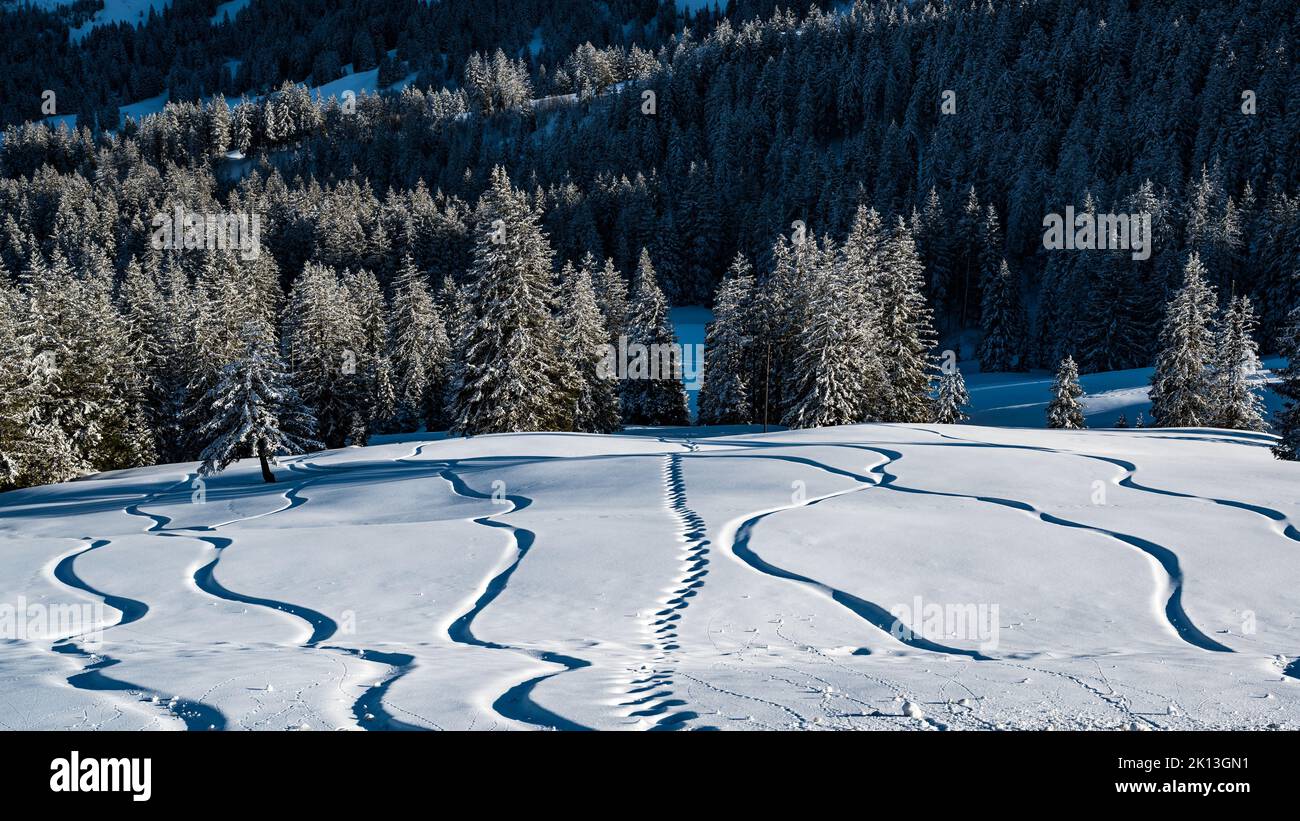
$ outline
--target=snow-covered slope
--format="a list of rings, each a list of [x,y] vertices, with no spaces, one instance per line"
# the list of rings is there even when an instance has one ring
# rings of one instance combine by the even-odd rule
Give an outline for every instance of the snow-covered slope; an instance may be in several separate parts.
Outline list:
[[[970,415],[972,423],[996,426],[1044,427],[1046,418],[1046,407],[1050,400],[1054,374],[1044,371],[1025,373],[979,373],[977,361],[960,364],[971,398]],[[1085,418],[1089,427],[1112,427],[1122,413],[1133,426],[1140,412],[1151,423],[1149,393],[1154,367],[1085,374],[1079,379],[1086,393],[1083,399]],[[1280,356],[1263,360],[1263,370],[1254,378],[1269,415],[1281,408],[1283,399],[1268,387],[1274,379],[1274,372],[1286,363]]]
[[[870,425],[772,434],[718,429],[640,430],[617,436],[523,434],[394,443],[285,459],[275,486],[261,483],[255,464],[241,463],[197,488],[190,465],[135,470],[0,495],[0,604],[103,606],[102,644],[35,628],[0,642],[0,726],[12,728],[683,728],[1171,728],[1300,726],[1300,680],[1284,671],[1300,652],[1300,508],[1297,466],[1272,460],[1266,436],[1213,430],[1034,431],[971,427]],[[908,610],[945,616],[932,624],[909,618]]]

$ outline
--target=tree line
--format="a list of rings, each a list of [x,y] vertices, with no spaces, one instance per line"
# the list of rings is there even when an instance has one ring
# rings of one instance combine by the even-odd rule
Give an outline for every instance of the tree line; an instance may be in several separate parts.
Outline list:
[[[674,351],[674,332],[650,254],[643,250],[630,279],[608,259],[599,266],[593,256],[558,267],[539,206],[498,167],[474,210],[470,271],[433,289],[432,277],[406,255],[387,286],[372,272],[309,261],[285,291],[271,254],[244,257],[232,250],[167,251],[129,264],[122,278],[93,243],[81,264],[56,249],[0,288],[0,480],[5,487],[60,481],[94,470],[197,459],[208,474],[239,458],[258,457],[267,480],[274,455],[365,443],[373,433],[445,428],[462,435],[533,430],[612,432],[626,424],[679,425],[690,423],[679,358],[671,360],[665,378],[622,378],[603,365],[617,340]],[[961,422],[968,397],[951,351],[942,365],[924,287],[925,271],[910,228],[901,218],[887,228],[876,211],[863,205],[842,243],[798,229],[773,243],[773,265],[756,278],[751,261],[738,254],[721,286],[709,330],[699,417],[703,424],[742,424],[769,420],[797,428],[868,422]],[[1166,309],[1152,393],[1154,424],[1261,429],[1264,425],[1256,388],[1249,380],[1259,367],[1250,300],[1237,295],[1219,315],[1201,260],[1193,254],[1185,265],[1184,284]],[[1083,427],[1076,370],[1066,358],[1047,415],[1051,427]],[[1293,458],[1299,431],[1294,403],[1280,416],[1278,456]],[[1284,375],[1283,393],[1300,399],[1295,358]],[[1287,341],[1295,357],[1299,310]]]

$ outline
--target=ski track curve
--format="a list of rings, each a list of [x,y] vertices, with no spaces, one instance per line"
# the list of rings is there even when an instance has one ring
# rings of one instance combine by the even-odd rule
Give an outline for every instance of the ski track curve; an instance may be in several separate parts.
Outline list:
[[[900,452],[863,444],[825,443],[875,453],[884,460],[870,468],[871,478],[800,456],[747,453],[708,453],[711,457],[772,459],[802,464],[861,483],[855,487],[747,515],[730,534],[731,555],[758,572],[811,588],[908,646],[942,654],[996,661],[975,651],[946,647],[915,635],[882,607],[819,581],[775,566],[759,557],[750,546],[755,526],[772,514],[872,488],[923,495],[967,499],[1014,509],[1051,525],[1095,532],[1146,554],[1167,576],[1156,595],[1168,594],[1162,611],[1178,638],[1205,651],[1235,652],[1200,632],[1182,607],[1183,576],[1176,554],[1168,548],[1139,537],[1058,517],[1020,500],[923,489],[900,484],[887,467],[903,457]],[[408,654],[320,645],[336,633],[338,624],[320,612],[291,603],[235,593],[216,582],[215,567],[232,540],[211,534],[222,527],[291,510],[308,502],[301,490],[326,475],[348,470],[303,463],[287,465],[294,472],[316,475],[286,490],[282,508],[213,525],[168,529],[172,518],[142,509],[192,476],[123,509],[126,514],[150,520],[146,533],[195,539],[210,544],[216,556],[194,572],[193,580],[200,590],[222,600],[278,610],[299,618],[312,628],[303,648],[328,650],[388,665],[393,672],[366,690],[351,706],[358,725],[367,729],[424,730],[393,717],[384,707],[383,698],[389,688],[412,669],[415,659]],[[520,653],[563,668],[516,684],[496,699],[492,707],[505,718],[540,727],[574,730],[590,729],[539,706],[531,696],[536,687],[551,677],[590,666],[589,660],[479,639],[472,631],[473,620],[500,595],[536,540],[535,533],[494,518],[529,507],[533,500],[517,494],[505,494],[511,509],[472,519],[473,523],[508,531],[515,553],[503,569],[488,578],[469,610],[454,619],[446,631],[453,642]],[[704,521],[688,507],[681,471],[683,456],[695,456],[699,448],[678,442],[688,453],[664,455],[665,505],[677,520],[689,563],[653,623],[659,662],[676,650],[676,622],[707,574],[708,541]],[[110,677],[103,672],[121,661],[83,650],[71,638],[58,641],[52,651],[85,659],[89,663],[66,681],[80,690],[138,692],[182,720],[187,729],[224,729],[228,721],[219,710],[201,702],[169,698],[150,688]],[[1137,465],[1119,458],[1039,446],[999,444],[967,439],[924,428],[911,428],[967,446],[1027,450],[1074,456],[1107,463],[1124,471],[1115,484],[1141,492],[1202,501],[1250,512],[1271,520],[1278,535],[1300,543],[1300,533],[1284,512],[1260,505],[1157,488],[1136,481]],[[140,620],[150,611],[146,603],[100,591],[76,575],[76,558],[111,544],[111,540],[84,538],[89,545],[58,560],[51,573],[59,583],[96,597],[122,614],[119,620],[105,630]],[[659,690],[625,706],[652,704],[631,714],[661,717],[653,729],[675,729],[697,715],[688,711],[662,715],[685,702],[672,698],[673,669],[651,671],[631,693]],[[422,444],[392,462],[428,468],[444,479],[458,496],[492,501],[493,495],[473,489],[455,472],[458,461],[412,462],[427,446]],[[1299,658],[1284,668],[1283,675],[1300,679]],[[795,447],[799,445],[733,442],[742,447]]]
[[[897,477],[886,468],[903,457],[900,452],[871,445],[844,443],[825,443],[829,446],[857,449],[875,453],[885,458],[885,462],[872,467],[872,472],[880,475],[879,487],[897,492],[952,498],[962,498],[1017,510],[1050,525],[1090,531],[1135,549],[1154,559],[1166,577],[1157,584],[1156,599],[1163,596],[1165,600],[1161,609],[1169,626],[1180,639],[1200,649],[1213,652],[1235,652],[1230,648],[1213,640],[1195,625],[1182,606],[1183,575],[1176,554],[1165,546],[1132,535],[1085,524],[1047,513],[1026,502],[1012,499],[923,489],[900,484]],[[764,458],[791,459],[820,468],[828,472],[866,482],[871,481],[853,472],[825,465],[810,459],[753,454],[730,454],[734,458]],[[753,447],[773,447],[777,445],[750,443],[736,443]],[[864,486],[835,494],[840,495],[865,489]],[[788,445],[779,445],[783,447],[800,447]]]
[[[531,678],[510,688],[493,702],[493,709],[500,715],[508,719],[546,729],[579,730],[592,729],[544,708],[533,700],[532,694],[537,686],[554,676],[591,666],[589,661],[551,651],[536,650],[480,639],[473,633],[473,621],[501,594],[535,542],[537,536],[532,531],[496,520],[496,516],[516,512],[529,506],[533,500],[519,494],[504,494],[504,499],[511,505],[508,509],[472,519],[475,524],[505,531],[513,544],[513,555],[504,568],[487,579],[480,594],[466,612],[453,619],[447,629],[448,636],[454,643],[483,648],[516,652],[547,663],[561,666],[563,669]],[[445,462],[439,473],[456,494],[466,498],[495,501],[493,495],[474,489],[455,472],[459,459]]]
[[[108,539],[93,540],[88,537],[82,540],[88,542],[88,546],[81,550],[72,552],[61,559],[52,570],[54,578],[66,586],[99,598],[108,606],[116,610],[121,614],[118,622],[110,626],[117,627],[137,621],[144,617],[149,611],[148,605],[137,600],[104,592],[92,586],[79,577],[75,569],[76,559],[94,550],[109,546],[113,542]]]
[[[1238,500],[1205,496],[1146,485],[1137,481],[1136,474],[1138,467],[1135,463],[1115,457],[1072,450],[1030,445],[1018,445],[994,443],[954,436],[949,434],[924,428],[912,428],[907,429],[921,431],[972,447],[985,447],[1015,450],[1026,450],[1078,457],[1106,463],[1120,468],[1125,474],[1116,480],[1116,484],[1137,491],[1178,498],[1192,499],[1249,512],[1266,518],[1275,525],[1271,529],[1279,535],[1292,541],[1300,542],[1300,531],[1284,512],[1265,506]]]
[[[912,648],[946,655],[967,657],[977,660],[988,660],[987,656],[976,651],[950,647],[919,636],[880,605],[818,580],[780,567],[760,557],[750,545],[755,527],[766,518],[780,512],[815,505],[823,501],[881,486],[884,482],[885,466],[902,455],[880,453],[884,460],[870,468],[876,479],[829,466],[815,460],[797,456],[762,454],[731,454],[713,452],[704,458],[760,458],[806,465],[830,473],[853,479],[860,484],[850,488],[747,514],[734,529],[723,528],[729,538],[721,540],[738,560],[765,575],[799,584],[829,598],[859,618],[903,644]],[[858,653],[869,654],[869,650],[862,648]]]
[[[897,492],[953,498],[964,498],[1018,510],[1051,525],[1092,532],[1135,549],[1152,558],[1166,575],[1155,591],[1157,598],[1166,593],[1163,611],[1169,625],[1180,639],[1191,645],[1210,652],[1235,652],[1230,648],[1212,639],[1197,627],[1182,606],[1184,578],[1176,552],[1165,546],[1134,535],[1079,522],[1042,511],[1030,503],[1014,499],[922,489],[899,484],[896,476],[885,471],[882,486]],[[867,445],[841,444],[846,447],[901,457],[898,452]]]
[[[263,518],[291,510],[306,504],[310,499],[301,493],[310,484],[324,477],[324,471],[312,470],[291,463],[290,471],[313,476],[286,489],[282,494],[285,504],[273,510],[216,524],[170,528],[172,517],[143,510],[143,502],[126,509],[129,514],[149,519],[153,523],[145,532],[165,537],[186,538],[202,542],[212,547],[213,557],[193,572],[192,581],[201,592],[220,600],[279,611],[303,621],[310,627],[310,635],[300,646],[309,650],[322,649],[388,664],[392,669],[387,677],[369,688],[353,702],[352,712],[362,729],[417,729],[394,719],[381,705],[382,696],[397,679],[408,673],[415,660],[409,655],[338,647],[321,647],[321,643],[333,637],[338,629],[337,622],[320,612],[308,607],[280,600],[247,595],[230,590],[216,579],[215,572],[226,548],[233,544],[233,539],[213,535],[225,526]]]
[[[1102,462],[1120,468],[1123,474],[1115,480],[1116,484],[1136,491],[1169,497],[1191,499],[1249,512],[1261,516],[1270,521],[1270,530],[1279,535],[1294,542],[1300,542],[1300,532],[1284,512],[1265,506],[1236,500],[1204,496],[1145,485],[1137,481],[1136,474],[1138,467],[1135,463],[1115,457],[1071,450],[1028,445],[1016,445],[986,442],[982,440],[969,439],[926,428],[909,427],[908,429],[928,433],[957,443],[961,446],[997,448],[1015,450],[1027,450],[1073,456]],[[1283,669],[1284,675],[1300,680],[1300,658]]]
[[[677,629],[691,600],[703,586],[709,563],[707,529],[704,520],[688,506],[686,486],[683,475],[681,454],[673,453],[662,456],[661,478],[664,488],[664,507],[677,522],[677,540],[684,545],[680,557],[683,567],[665,594],[656,604],[657,609],[647,624],[656,653],[649,671],[643,677],[631,680],[628,695],[635,696],[649,688],[655,692],[633,698],[619,706],[634,707],[628,716],[642,719],[658,718],[650,730],[674,730],[683,728],[688,721],[699,718],[699,714],[690,710],[676,710],[687,703],[674,695],[676,669],[672,662],[675,652],[680,649]],[[688,451],[694,451],[695,447],[687,445]],[[718,729],[714,727],[702,727],[698,729]]]
[[[169,697],[152,688],[109,676],[104,671],[120,663],[118,659],[84,649],[74,641],[78,635],[56,641],[50,649],[57,654],[77,657],[85,662],[81,671],[66,678],[66,682],[75,689],[92,692],[118,692],[140,696],[156,705],[160,705],[171,715],[180,719],[188,730],[223,730],[227,725],[227,719],[221,711],[200,701]],[[111,540],[86,537],[82,540],[90,543],[86,548],[73,552],[59,560],[50,573],[60,584],[98,598],[121,614],[117,623],[103,627],[102,632],[141,620],[150,610],[146,603],[104,592],[84,581],[76,572],[75,563],[78,557],[113,544]],[[150,501],[189,481],[188,475],[182,480],[147,497]],[[140,503],[129,507],[138,508]]]

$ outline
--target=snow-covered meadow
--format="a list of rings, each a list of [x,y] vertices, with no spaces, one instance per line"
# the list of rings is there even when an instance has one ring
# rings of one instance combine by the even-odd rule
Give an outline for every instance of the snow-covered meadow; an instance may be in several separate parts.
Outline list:
[[[763,434],[753,429],[633,430],[624,435],[512,434],[460,439],[420,438],[282,459],[275,485],[264,484],[252,459],[198,485],[192,464],[139,469],[0,495],[0,607],[8,605],[11,633],[0,639],[0,725],[7,728],[378,729],[684,729],[1295,728],[1300,725],[1300,597],[1300,506],[1296,466],[1271,459],[1266,434],[1186,429],[1059,431],[928,425],[865,425]],[[52,628],[12,632],[18,602],[35,611],[80,603],[102,614],[102,632],[69,637]]]

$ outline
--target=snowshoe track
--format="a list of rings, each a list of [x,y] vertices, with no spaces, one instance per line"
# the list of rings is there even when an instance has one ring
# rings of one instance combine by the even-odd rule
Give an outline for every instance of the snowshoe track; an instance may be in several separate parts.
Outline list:
[[[680,621],[693,598],[703,586],[709,562],[707,528],[702,518],[688,506],[681,454],[667,454],[662,457],[661,479],[664,487],[664,507],[677,522],[677,541],[684,545],[678,558],[683,565],[671,588],[658,602],[650,620],[644,624],[657,651],[650,664],[642,668],[643,676],[630,682],[628,693],[631,698],[620,706],[634,707],[627,715],[643,720],[657,718],[650,730],[678,730],[688,722],[699,717],[698,713],[688,710],[671,711],[687,703],[674,695],[676,669],[671,660],[679,647]],[[638,695],[647,688],[657,690],[649,695]]]

